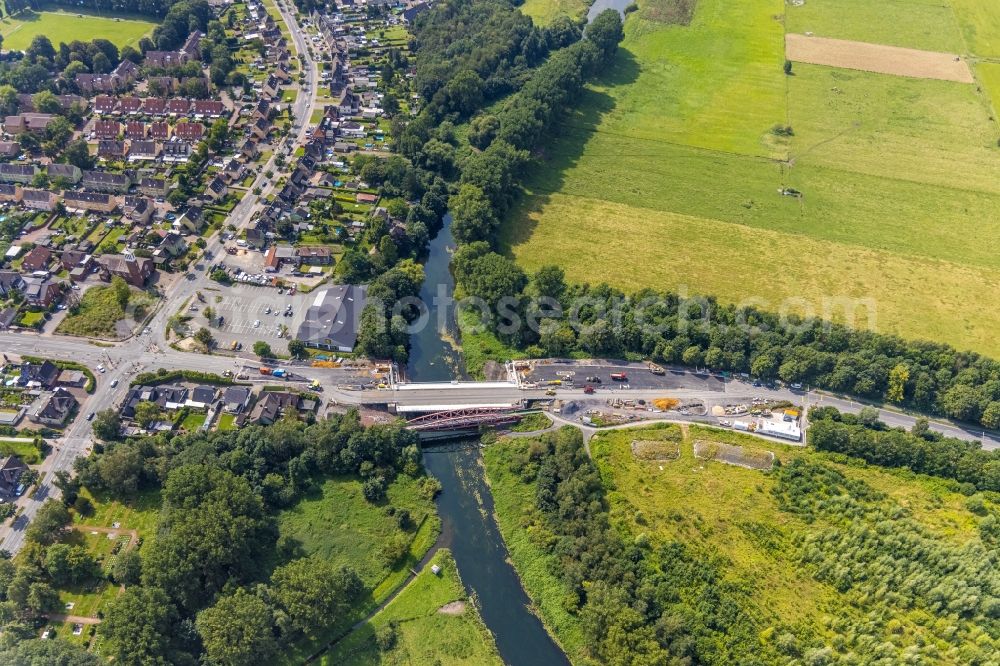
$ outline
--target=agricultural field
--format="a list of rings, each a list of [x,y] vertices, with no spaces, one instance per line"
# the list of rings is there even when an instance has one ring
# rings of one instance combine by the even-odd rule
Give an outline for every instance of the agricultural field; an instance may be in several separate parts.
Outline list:
[[[729,598],[756,631],[752,635],[758,649],[784,652],[792,634],[801,645],[834,645],[829,656],[848,657],[854,640],[888,642],[879,649],[908,650],[948,625],[927,587],[905,588],[919,577],[938,576],[922,557],[932,552],[953,563],[974,561],[988,551],[986,524],[998,507],[988,498],[963,494],[956,482],[847,462],[840,458],[714,428],[672,425],[599,433],[590,441],[590,451],[600,475],[614,532],[646,549],[652,565],[660,552],[680,554],[694,566],[711,567]],[[559,569],[540,545],[548,538],[532,503],[537,489],[515,471],[535,445],[520,438],[488,448],[484,455],[501,530],[526,588],[549,628],[565,647],[572,661],[582,661],[582,620],[564,610],[565,584],[552,574]],[[937,647],[936,663],[963,663],[959,650],[971,649],[982,629],[960,618]],[[682,603],[697,603],[697,585],[675,591]],[[874,591],[891,578],[900,595]],[[921,544],[919,557],[904,544]],[[880,522],[893,515],[891,531]],[[761,662],[772,663],[765,651]]]
[[[0,22],[0,32],[3,36],[3,50],[25,50],[36,35],[44,35],[58,48],[59,43],[68,43],[74,40],[103,38],[112,42],[120,48],[129,45],[136,47],[140,39],[150,33],[156,24],[152,22],[136,18],[123,18],[87,15],[62,11],[53,11],[33,12],[27,9],[15,17],[5,16]]]
[[[983,311],[979,304],[1000,298],[1000,152],[994,100],[1000,99],[1000,72],[995,64],[975,61],[1000,45],[1000,26],[981,0],[954,0],[951,6],[914,0],[866,3],[814,0],[797,7],[778,0],[744,3],[733,0],[698,0],[689,24],[669,24],[645,18],[666,3],[650,3],[628,17],[617,64],[589,88],[525,182],[527,194],[502,233],[503,246],[529,271],[562,256],[569,279],[593,283],[604,281],[628,291],[648,287],[715,295],[727,302],[755,301],[772,310],[790,309],[842,320],[830,306],[845,298],[873,304],[876,329],[992,354],[1000,354],[1000,341],[990,334],[1000,323],[1000,315]],[[785,32],[961,54],[969,60],[977,83],[912,78],[793,62],[791,76],[783,73]],[[783,188],[798,190],[802,197],[780,195]]]
[[[318,661],[322,665],[401,664],[423,666],[498,665],[502,663],[494,647],[492,637],[483,624],[473,603],[468,599],[449,551],[442,548],[404,590],[383,609]],[[438,576],[432,573],[430,567],[435,564],[442,568]]]

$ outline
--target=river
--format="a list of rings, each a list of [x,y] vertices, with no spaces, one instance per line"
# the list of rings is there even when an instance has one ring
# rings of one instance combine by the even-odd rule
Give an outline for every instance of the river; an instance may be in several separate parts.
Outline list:
[[[615,9],[624,17],[624,12],[626,8],[635,2],[635,0],[596,0],[590,7],[587,16],[588,23],[592,21],[600,13],[607,9]]]
[[[494,636],[501,659],[512,666],[568,666],[568,660],[546,631],[540,620],[529,609],[530,601],[522,587],[518,575],[508,560],[507,550],[494,517],[492,496],[485,480],[482,458],[474,440],[433,448],[425,448],[424,467],[443,484],[436,506],[442,522],[442,533],[437,545],[450,548],[468,594],[476,599],[483,621]],[[410,334],[411,349],[406,374],[409,381],[446,381],[467,377],[457,342],[457,326],[451,300],[455,288],[450,266],[454,243],[450,230],[451,217],[446,215],[443,227],[431,242],[420,297],[428,308],[428,323]]]

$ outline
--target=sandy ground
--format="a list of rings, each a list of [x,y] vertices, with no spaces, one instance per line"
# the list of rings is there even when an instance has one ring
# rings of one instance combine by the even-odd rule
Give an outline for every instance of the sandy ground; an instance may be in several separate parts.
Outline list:
[[[466,608],[466,601],[455,601],[444,605],[438,609],[438,613],[449,615],[460,615],[464,613]]]
[[[918,78],[925,78],[969,83],[973,83],[973,77],[967,63],[954,54],[936,52],[795,34],[786,34],[786,57],[792,61]]]

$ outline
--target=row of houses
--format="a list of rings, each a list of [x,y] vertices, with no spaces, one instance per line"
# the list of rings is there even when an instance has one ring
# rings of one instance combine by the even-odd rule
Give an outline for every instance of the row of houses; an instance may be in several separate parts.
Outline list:
[[[218,118],[226,114],[226,108],[223,102],[216,100],[201,100],[182,98],[176,98],[124,96],[120,97],[103,95],[94,98],[94,110],[96,114],[125,116],[138,115],[162,117],[181,117],[192,116],[200,118]]]
[[[221,388],[209,385],[188,386],[172,384],[156,386],[137,386],[130,389],[120,407],[120,414],[127,419],[134,419],[139,405],[143,403],[152,403],[162,412],[168,414],[183,409],[236,415],[236,425],[252,424],[261,425],[271,425],[287,412],[292,411],[301,416],[307,416],[316,413],[320,403],[314,398],[292,391],[263,391],[257,397],[251,387],[236,385]],[[161,429],[154,425],[152,429]]]
[[[128,121],[124,123],[114,120],[96,120],[93,124],[93,136],[98,139],[117,139],[121,137],[132,140],[140,140],[148,138],[158,140],[166,140],[172,137],[189,141],[198,141],[204,136],[206,130],[204,124],[197,122],[179,122],[172,126],[168,123],[163,121],[147,123],[140,121]]]

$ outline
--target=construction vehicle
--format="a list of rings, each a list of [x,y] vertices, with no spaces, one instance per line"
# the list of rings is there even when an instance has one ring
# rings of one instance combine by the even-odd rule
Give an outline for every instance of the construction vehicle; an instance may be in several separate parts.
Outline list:
[[[269,367],[265,366],[261,366],[259,369],[259,373],[262,375],[271,375],[273,371],[273,369]]]
[[[628,377],[627,377],[626,373],[620,372],[612,373],[611,372],[610,377],[613,381],[624,382],[628,381]]]
[[[550,388],[551,389],[546,390],[545,395],[549,396],[553,396],[557,395],[555,390]]]
[[[322,387],[319,381],[314,379],[310,384],[309,387],[312,390],[317,391],[321,391]]]
[[[657,364],[653,363],[649,363],[648,367],[650,372],[655,375],[665,375],[665,369],[661,366]]]

